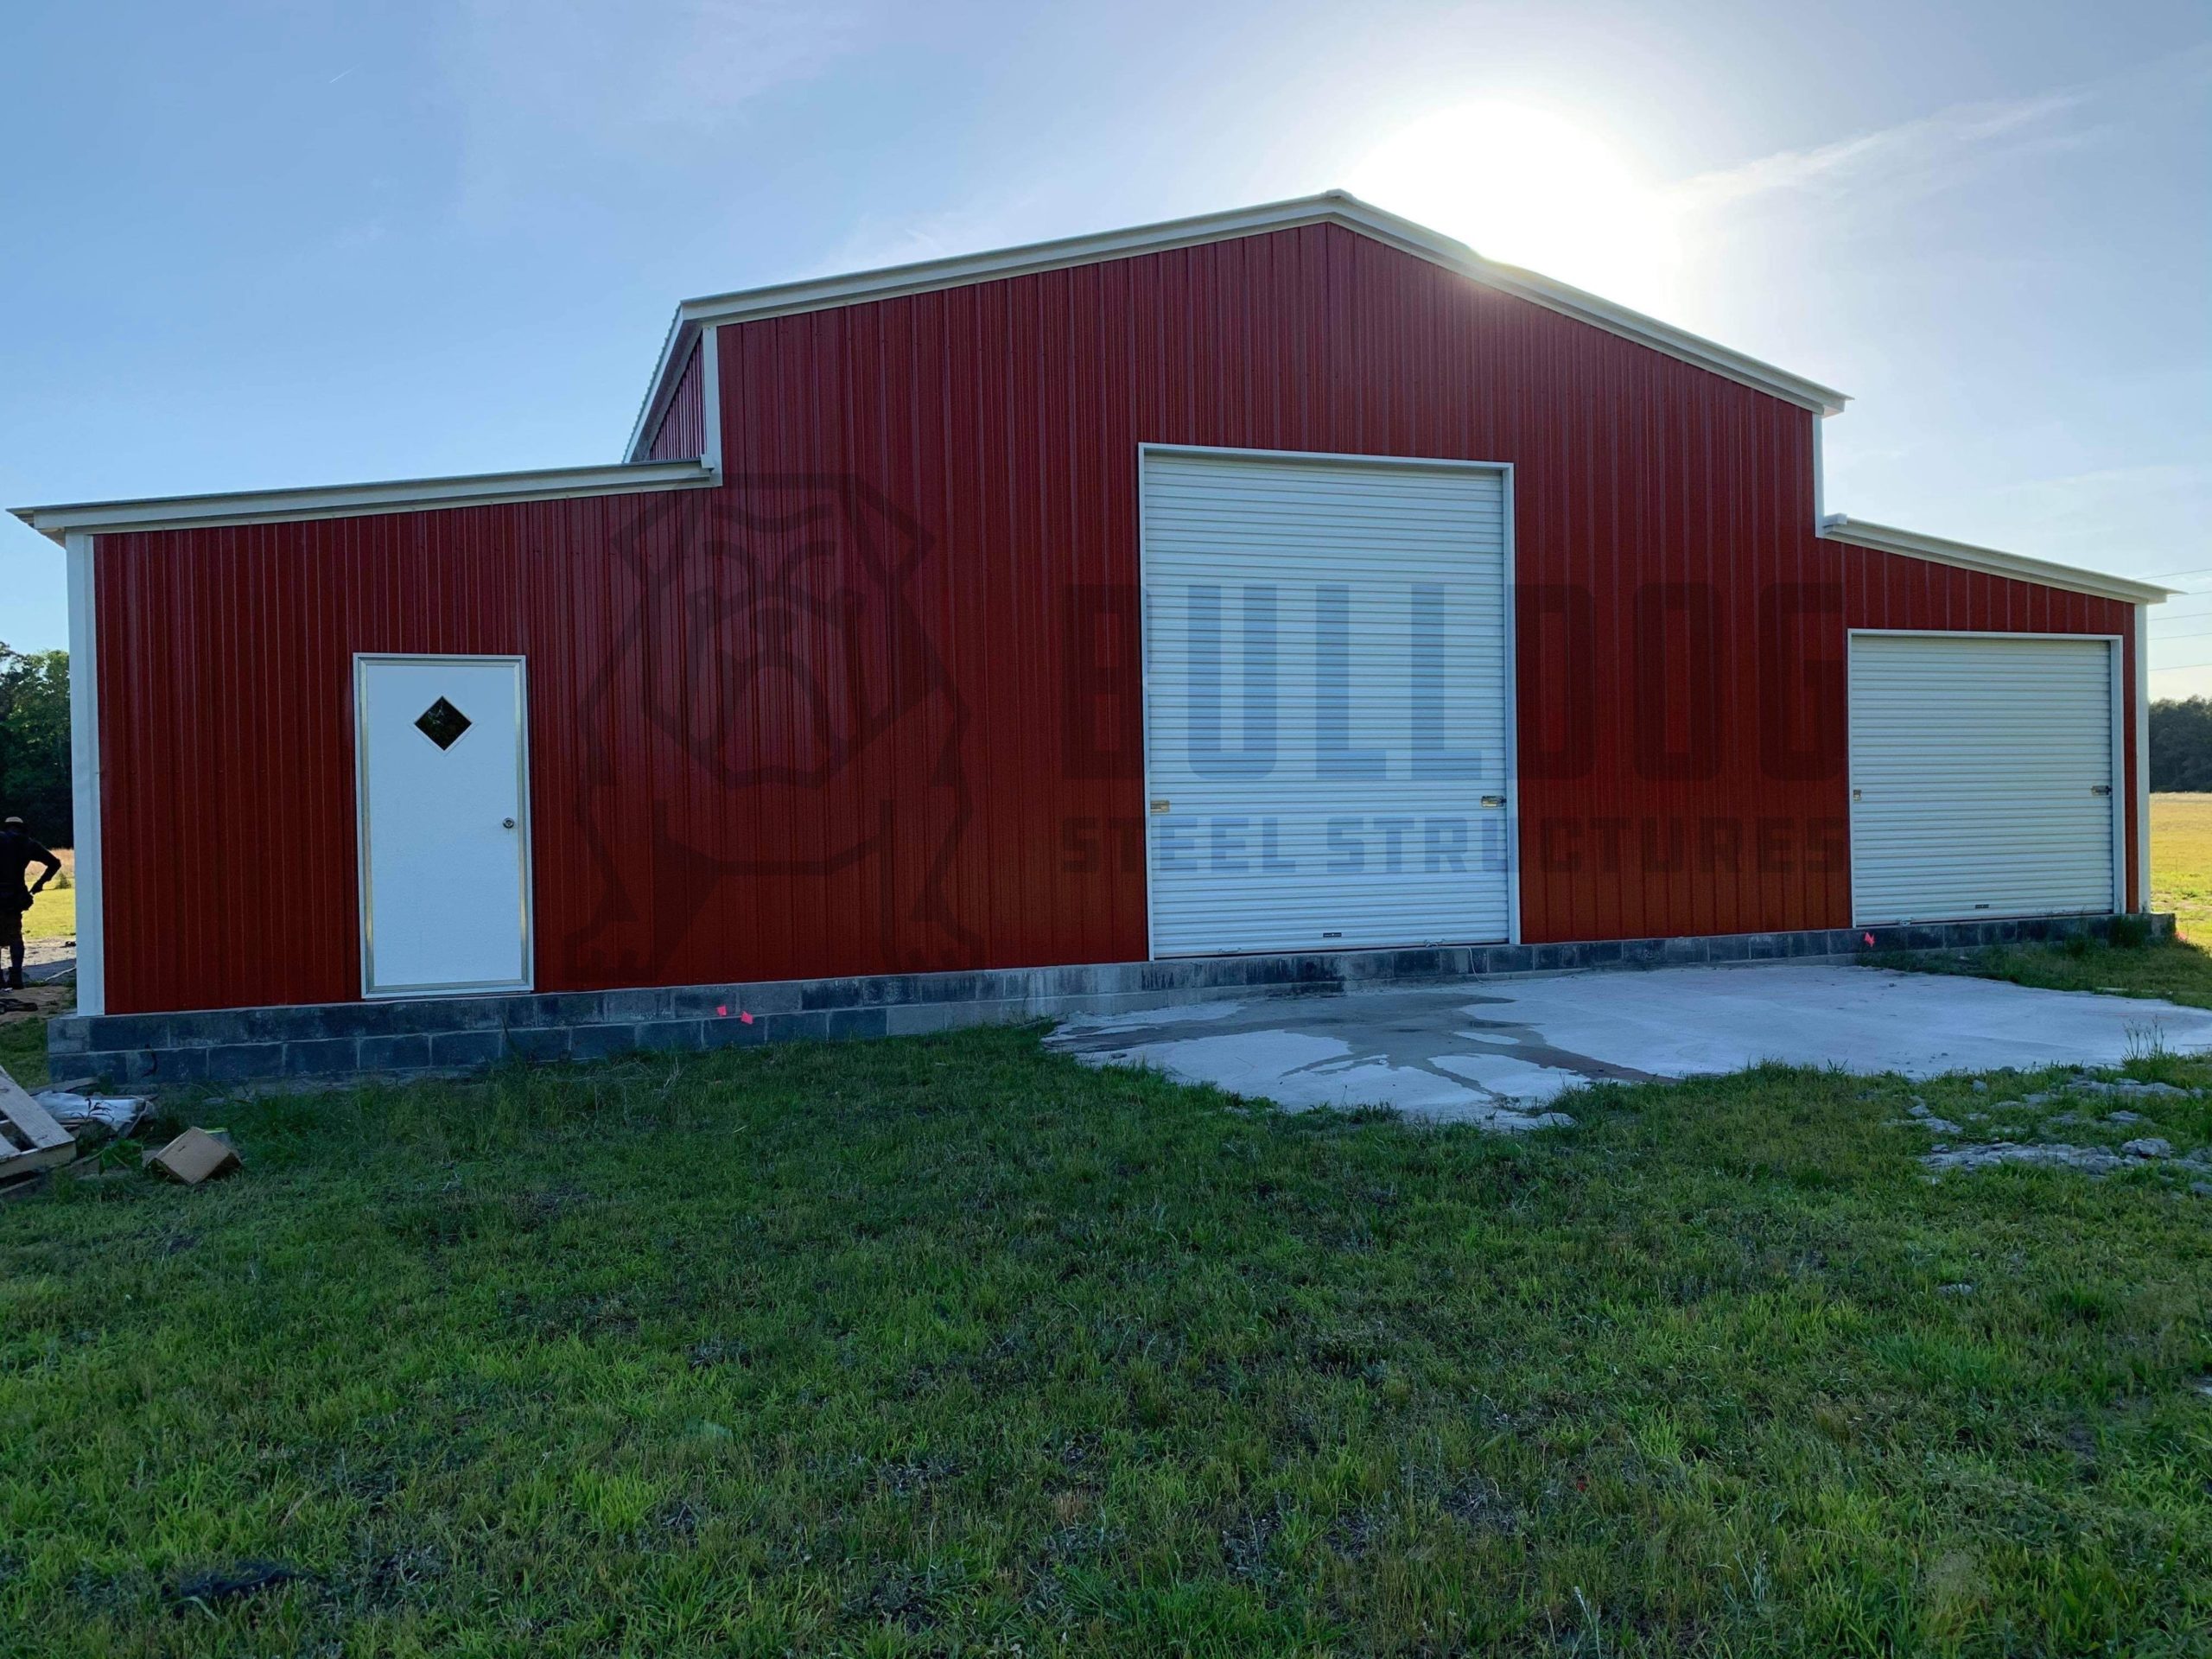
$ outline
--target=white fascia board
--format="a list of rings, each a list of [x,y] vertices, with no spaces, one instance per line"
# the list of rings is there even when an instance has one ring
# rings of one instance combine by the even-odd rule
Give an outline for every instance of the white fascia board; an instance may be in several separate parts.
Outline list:
[[[1459,242],[1337,190],[1314,196],[1108,232],[688,300],[678,308],[632,440],[632,451],[681,372],[691,332],[702,325],[761,320],[1124,258],[1311,225],[1336,224],[1459,274],[1822,414],[1839,412],[1848,399],[1839,391],[1537,273],[1485,259]]]
[[[2136,607],[2133,620],[2133,721],[2136,764],[2135,825],[2138,879],[2133,908],[2145,912],[2152,911],[2152,846],[2149,795],[2150,746],[2149,715],[2150,639],[2148,633],[2149,610],[2146,603]]]
[[[24,524],[60,542],[73,531],[99,534],[359,516],[384,512],[564,499],[705,486],[717,482],[717,474],[702,459],[649,463],[549,469],[282,490],[25,507],[11,510]]]
[[[2145,606],[2158,603],[2179,590],[1851,518],[1837,513],[1822,519],[1819,533],[1826,539],[1996,575]]]

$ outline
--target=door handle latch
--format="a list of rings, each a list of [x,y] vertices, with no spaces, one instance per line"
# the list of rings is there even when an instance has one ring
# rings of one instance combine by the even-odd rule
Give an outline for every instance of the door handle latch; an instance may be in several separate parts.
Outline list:
[[[2092,785],[2091,792],[2094,797],[2109,797],[2113,792],[2112,786],[2108,785]]]
[[[511,830],[517,827],[517,821],[512,817],[502,819],[502,828]]]

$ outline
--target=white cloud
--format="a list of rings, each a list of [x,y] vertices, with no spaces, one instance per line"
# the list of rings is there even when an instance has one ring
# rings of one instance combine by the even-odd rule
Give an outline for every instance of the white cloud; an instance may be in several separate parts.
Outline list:
[[[2120,572],[2149,575],[2185,568],[2212,567],[2212,548],[2176,543],[2174,527],[2203,524],[2212,510],[2212,467],[2186,462],[2149,462],[2012,482],[1990,491],[1976,511],[1997,535],[2012,535],[2052,558]]]
[[[1097,227],[1084,223],[1062,227],[1046,222],[1053,212],[1031,193],[994,199],[990,203],[889,217],[866,213],[855,220],[842,240],[822,253],[802,275],[840,275],[1013,246]]]
[[[863,18],[856,7],[779,0],[677,0],[677,3],[642,6],[582,0],[548,5],[531,0],[469,0],[461,13],[461,46],[475,83],[487,100],[538,112],[549,122],[588,129],[604,137],[637,137],[658,129],[709,130],[766,91],[814,76],[855,44]]]
[[[1810,197],[1831,200],[1878,188],[1893,204],[1900,193],[1925,195],[1959,181],[1995,159],[2078,146],[2094,136],[2074,120],[2088,100],[2084,92],[2068,91],[2004,102],[1967,105],[1815,147],[1785,150],[1684,180],[1672,188],[1675,200],[1684,213],[1727,212],[1776,197]]]
[[[675,146],[690,145],[744,118],[747,105],[779,88],[811,79],[868,41],[867,0],[658,0],[651,4],[602,0],[466,0],[453,12],[441,54],[463,117],[462,194],[473,214],[496,213],[525,181],[542,183],[584,161],[648,162]]]

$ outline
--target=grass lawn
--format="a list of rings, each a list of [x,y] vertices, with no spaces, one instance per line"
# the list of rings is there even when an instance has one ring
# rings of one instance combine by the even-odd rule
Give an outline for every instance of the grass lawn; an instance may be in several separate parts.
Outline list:
[[[55,849],[56,855],[62,861],[62,874],[35,897],[30,909],[24,914],[24,934],[29,939],[73,938],[76,927],[73,850]],[[66,887],[58,884],[65,878],[72,884]]]
[[[2183,1005],[2212,1008],[2212,957],[2196,944],[2179,939],[2131,948],[2090,941],[1996,946],[1961,951],[1864,953],[1861,959],[1870,965],[1912,971],[1954,974],[1991,978],[2048,989],[2097,992],[2160,999]]]
[[[2212,938],[2212,794],[2160,793],[2151,796],[2153,908],[2176,912],[2178,930],[2184,938]]]
[[[247,1173],[194,1192],[126,1173],[0,1208],[0,1651],[48,1654],[2013,1653],[2205,1654],[2212,1637],[2212,1205],[2169,1168],[2114,1176],[2013,1167],[1929,1183],[1900,1117],[1912,1091],[1955,1119],[2031,1084],[1902,1085],[1784,1070],[1579,1096],[1576,1127],[1512,1141],[1363,1114],[1279,1115],[1139,1073],[1087,1071],[1016,1030],[740,1052],[181,1109],[235,1129]],[[2196,1096],[2144,1107],[2177,1148],[2212,1141],[2212,1103]],[[297,1576],[227,1599],[203,1580],[272,1567]],[[2139,1072],[2212,1085],[2212,1066],[2152,1058]]]
[[[46,1086],[49,1079],[42,1020],[29,1016],[0,1020],[0,1068],[20,1085],[33,1091]]]

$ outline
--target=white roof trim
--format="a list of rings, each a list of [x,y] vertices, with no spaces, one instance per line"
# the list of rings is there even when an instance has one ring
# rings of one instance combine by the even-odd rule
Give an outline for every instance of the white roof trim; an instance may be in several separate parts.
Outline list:
[[[1820,533],[1825,539],[1993,575],[2137,604],[2154,604],[2180,590],[1862,521],[1835,513],[1822,520]]]
[[[545,469],[329,486],[16,508],[13,516],[58,542],[72,531],[99,534],[265,522],[277,522],[680,488],[714,484],[719,476],[704,461],[687,460],[638,464]]]
[[[666,334],[655,379],[635,420],[624,454],[626,463],[639,463],[681,380],[683,368],[688,366],[691,346],[699,332],[696,325],[686,324],[680,308]],[[674,373],[664,372],[672,359],[677,367]],[[683,349],[678,354],[679,336]],[[702,399],[707,393],[702,384]]]
[[[1537,273],[1484,259],[1459,242],[1337,190],[1314,196],[1103,233],[688,300],[677,308],[627,452],[634,455],[656,411],[664,405],[699,327],[823,309],[1137,256],[1311,225],[1336,224],[1469,277],[1822,414],[1838,413],[1848,399],[1839,391]]]

